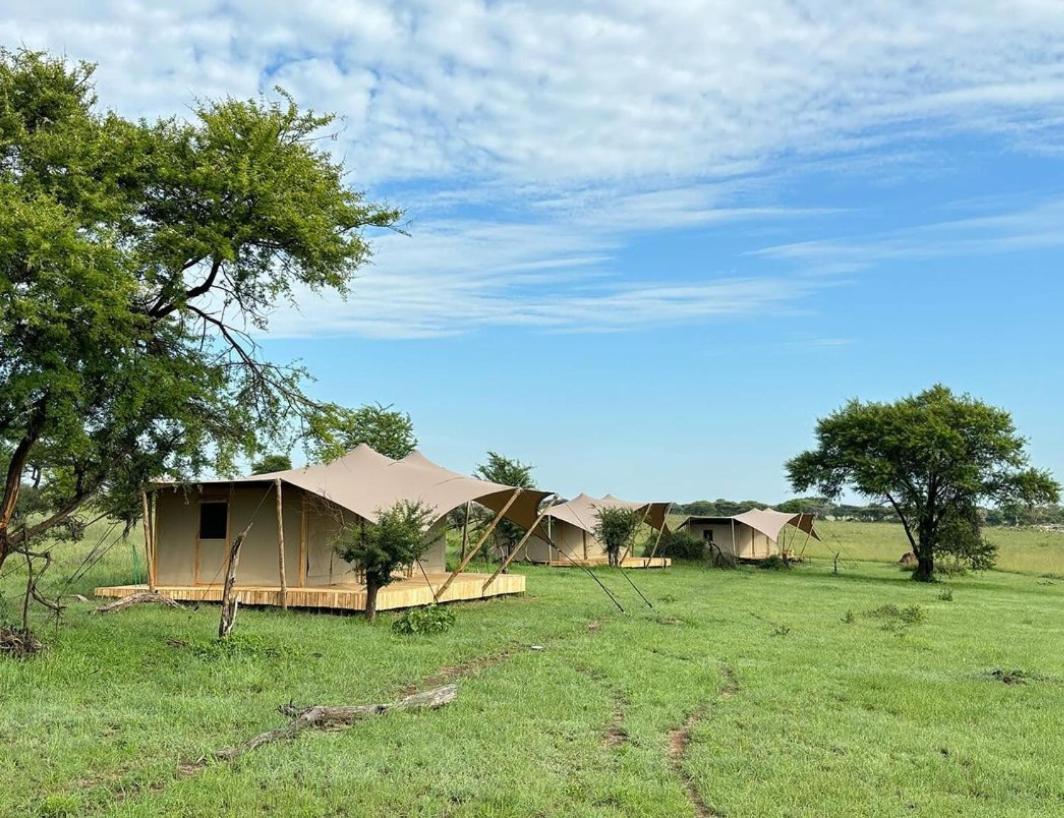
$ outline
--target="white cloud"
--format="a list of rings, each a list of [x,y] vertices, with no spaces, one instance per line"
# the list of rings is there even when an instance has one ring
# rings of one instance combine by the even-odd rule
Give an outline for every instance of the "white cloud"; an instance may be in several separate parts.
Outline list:
[[[556,329],[614,330],[653,322],[786,309],[811,291],[815,278],[722,276],[714,263],[695,281],[678,281],[665,270],[647,269],[633,281],[616,276],[616,260],[631,232],[818,214],[789,207],[764,190],[764,179],[799,157],[802,163],[889,162],[890,153],[917,153],[944,133],[991,133],[1024,151],[1064,150],[1064,4],[1053,0],[971,0],[930,4],[917,0],[841,4],[832,0],[671,0],[648,4],[609,0],[333,2],[322,0],[193,0],[167,7],[142,0],[94,2],[9,0],[0,19],[0,43],[46,48],[97,62],[100,99],[129,115],[181,114],[195,97],[249,96],[281,83],[307,105],[345,116],[335,148],[349,166],[356,184],[405,190],[415,235],[384,238],[354,300],[313,305],[316,330],[428,337],[485,325],[530,324]],[[816,259],[822,269],[848,270],[864,264],[868,250],[882,257],[984,244],[988,239],[932,233],[918,238],[891,234],[856,249],[846,242],[794,244],[764,251],[765,258]],[[498,215],[444,222],[452,207],[471,200]],[[997,245],[1052,241],[1047,235],[1002,231]],[[280,312],[277,331],[300,332],[307,322]]]
[[[801,264],[802,269],[836,273],[859,270],[882,262],[972,256],[1064,246],[1064,199],[1053,199],[1034,206],[994,214],[954,219],[871,235],[838,239],[807,241],[773,246],[754,251],[754,255]],[[983,204],[977,201],[967,205],[979,207]]]

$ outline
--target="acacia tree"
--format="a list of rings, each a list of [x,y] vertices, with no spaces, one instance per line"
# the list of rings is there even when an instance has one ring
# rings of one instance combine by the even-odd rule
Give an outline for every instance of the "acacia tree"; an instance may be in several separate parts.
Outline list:
[[[595,536],[606,548],[610,567],[619,567],[621,554],[634,536],[642,520],[642,516],[637,509],[632,509],[621,507],[603,507],[598,509],[595,527]]]
[[[280,453],[272,453],[264,455],[254,462],[251,467],[251,473],[256,475],[288,470],[292,468],[291,458],[286,454]]]
[[[307,417],[307,428],[308,448],[311,459],[316,462],[328,462],[336,459],[361,444],[365,444],[382,454],[394,459],[401,459],[412,452],[417,444],[412,421],[408,414],[381,404],[368,404],[356,409],[349,409],[330,402],[319,407]]]
[[[1060,488],[1048,472],[1030,468],[1024,439],[1017,434],[1010,413],[965,395],[957,395],[940,384],[918,394],[890,403],[852,401],[816,424],[817,448],[794,457],[785,465],[792,485],[799,491],[815,488],[830,497],[836,497],[846,488],[888,502],[900,520],[917,560],[914,580],[933,580],[936,554],[959,545],[944,540],[944,536],[965,520],[972,522],[979,500],[1000,503],[1056,502]]]
[[[189,120],[132,121],[96,106],[90,64],[73,64],[35,51],[0,51],[0,468],[4,481],[0,503],[0,566],[15,551],[31,552],[32,542],[75,523],[90,500],[95,511],[131,520],[139,514],[138,489],[148,477],[185,478],[204,471],[231,472],[238,457],[253,457],[316,406],[301,390],[302,370],[265,361],[248,332],[266,328],[269,311],[302,290],[347,293],[354,274],[370,254],[365,228],[396,226],[399,212],[367,202],[347,186],[342,169],[313,140],[332,118],[302,111],[284,94],[281,102],[228,99],[196,105]],[[32,484],[39,512],[18,522],[22,486]]]
[[[487,481],[518,488],[527,489],[534,487],[532,475],[534,466],[523,463],[516,459],[506,457],[493,451],[488,451],[486,463],[477,466],[474,474]],[[501,518],[496,525],[494,536],[499,553],[503,560],[509,557],[513,549],[523,536],[525,530],[509,519]]]
[[[350,524],[341,525],[334,548],[344,560],[357,565],[364,571],[366,580],[366,615],[371,621],[375,619],[379,589],[395,581],[395,574],[403,566],[411,565],[423,556],[429,545],[425,532],[431,520],[430,510],[422,504],[408,501],[400,501],[393,506],[378,512],[378,520],[374,525]]]

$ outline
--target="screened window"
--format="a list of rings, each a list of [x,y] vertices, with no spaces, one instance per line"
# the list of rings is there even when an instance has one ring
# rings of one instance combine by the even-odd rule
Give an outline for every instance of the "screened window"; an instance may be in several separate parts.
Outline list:
[[[224,501],[216,502],[200,502],[199,539],[226,539],[227,532],[228,503]]]
[[[713,543],[714,539],[714,534],[713,529],[707,529],[709,528],[703,530],[703,536],[705,541]]]

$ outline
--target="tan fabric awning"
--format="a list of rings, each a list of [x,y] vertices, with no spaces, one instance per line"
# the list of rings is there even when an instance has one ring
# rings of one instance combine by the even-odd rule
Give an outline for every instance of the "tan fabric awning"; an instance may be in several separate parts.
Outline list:
[[[664,502],[641,502],[624,501],[609,494],[599,499],[582,493],[571,500],[550,507],[546,515],[555,519],[568,523],[593,534],[598,520],[598,512],[600,508],[609,508],[618,507],[641,511],[646,510],[646,522],[657,530],[666,527],[666,520],[670,503]]]
[[[774,542],[778,540],[780,532],[785,525],[792,525],[808,534],[815,539],[821,540],[813,525],[813,515],[800,513],[796,514],[791,514],[770,509],[753,509],[733,516],[732,519],[747,525],[764,534]]]
[[[477,479],[438,466],[416,451],[402,460],[392,460],[364,444],[329,463],[215,482],[222,483],[259,483],[278,479],[323,498],[372,522],[376,522],[380,512],[402,501],[419,502],[432,509],[434,523],[467,502],[476,502],[496,512],[503,509],[514,493],[514,487]],[[532,489],[523,489],[504,516],[526,529],[537,519],[539,506],[550,493]]]

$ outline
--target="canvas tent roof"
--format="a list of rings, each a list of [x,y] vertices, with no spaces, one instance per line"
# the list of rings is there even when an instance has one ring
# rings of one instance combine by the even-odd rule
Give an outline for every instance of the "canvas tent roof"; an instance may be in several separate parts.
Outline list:
[[[280,480],[321,497],[372,522],[376,522],[379,512],[402,501],[420,502],[432,509],[433,521],[439,520],[452,510],[472,500],[498,513],[505,507],[515,491],[514,487],[473,478],[438,466],[416,451],[401,460],[393,460],[363,444],[330,463],[212,482],[219,483],[260,483]],[[538,516],[538,507],[549,493],[533,489],[523,489],[507,510],[505,516],[525,528],[532,527]]]
[[[777,541],[781,530],[789,524],[809,534],[813,539],[821,540],[814,527],[814,515],[810,513],[800,513],[794,514],[768,509],[759,509],[755,508],[736,515],[719,517],[702,517],[695,515],[687,517],[681,525],[686,525],[692,521],[729,521],[733,520],[747,525],[768,537],[771,541]]]
[[[582,493],[566,502],[551,506],[546,512],[546,516],[566,522],[593,534],[597,521],[598,509],[616,507],[638,510],[647,509],[646,523],[659,530],[666,525],[666,518],[670,504],[662,502],[639,502],[625,501],[610,495],[597,498]]]

